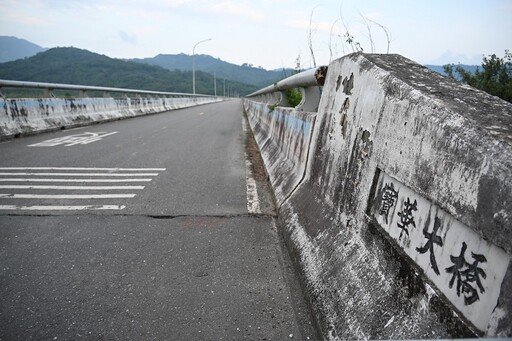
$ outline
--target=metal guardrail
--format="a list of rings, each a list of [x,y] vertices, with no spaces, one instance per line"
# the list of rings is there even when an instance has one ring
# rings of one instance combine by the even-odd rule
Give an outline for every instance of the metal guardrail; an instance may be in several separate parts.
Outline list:
[[[268,86],[248,95],[247,97],[252,97],[256,96],[275,92],[279,91],[283,91],[294,88],[306,88],[316,86],[323,86],[327,72],[328,66],[322,66],[315,69],[312,69],[298,73],[280,81],[272,85]]]
[[[87,91],[98,91],[107,94],[112,92],[128,94],[151,95],[177,97],[220,97],[218,96],[206,95],[169,92],[150,91],[120,88],[78,85],[64,84],[52,83],[34,82],[22,81],[6,80],[0,79],[0,96],[2,88],[20,88],[39,89],[43,89],[47,91],[48,95],[52,96],[52,90],[67,90],[80,91],[81,96],[85,96]]]
[[[264,102],[272,106],[276,106],[291,107],[286,97],[282,92],[291,89],[298,89],[301,93],[301,102],[296,106],[294,108],[299,111],[317,112],[321,94],[321,86],[323,86],[326,78],[328,67],[326,66],[322,66],[315,69],[311,69],[294,75],[250,94],[247,97],[259,102]]]

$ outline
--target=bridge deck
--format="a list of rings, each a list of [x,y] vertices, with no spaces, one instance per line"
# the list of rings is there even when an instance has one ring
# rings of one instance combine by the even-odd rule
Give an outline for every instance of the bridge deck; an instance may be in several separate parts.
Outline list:
[[[312,322],[290,262],[277,233],[268,196],[257,182],[246,182],[247,164],[240,101],[231,101],[175,111],[167,113],[17,139],[0,143],[0,256],[0,339],[138,339],[290,339],[316,338]],[[255,192],[263,199],[259,207],[254,200]]]

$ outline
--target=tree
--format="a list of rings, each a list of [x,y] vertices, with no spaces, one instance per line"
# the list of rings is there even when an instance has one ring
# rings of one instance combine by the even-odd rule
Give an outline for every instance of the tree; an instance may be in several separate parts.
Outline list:
[[[460,67],[453,64],[444,65],[443,68],[447,75],[451,78],[455,78],[454,73],[458,73],[463,82],[467,83],[467,84],[501,98],[512,103],[512,54],[509,50],[505,50],[505,54],[504,58],[500,58],[493,54],[483,58],[482,67],[482,72],[478,67],[474,75]]]

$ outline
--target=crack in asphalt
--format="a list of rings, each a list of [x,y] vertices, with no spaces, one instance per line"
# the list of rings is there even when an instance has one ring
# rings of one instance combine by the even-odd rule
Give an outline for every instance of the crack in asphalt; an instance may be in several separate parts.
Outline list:
[[[75,216],[93,216],[116,217],[143,217],[155,219],[169,220],[183,218],[230,218],[277,218],[277,215],[264,213],[251,213],[229,214],[208,214],[204,215],[190,214],[192,215],[184,214],[169,215],[161,214],[163,215],[155,214],[107,214],[101,214],[90,212],[86,213],[75,214],[22,214],[18,213],[0,214],[0,217],[52,217]]]
[[[255,217],[257,218],[261,217],[266,218],[276,218],[277,216],[269,214],[261,213],[245,213],[243,214],[229,214],[221,215],[223,214],[217,215],[137,215],[140,216],[144,216],[149,218],[158,219],[167,219],[188,218],[251,218]]]

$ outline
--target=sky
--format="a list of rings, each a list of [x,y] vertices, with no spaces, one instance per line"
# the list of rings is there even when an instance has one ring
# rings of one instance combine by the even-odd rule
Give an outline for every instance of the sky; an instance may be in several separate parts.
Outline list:
[[[298,59],[302,68],[324,65],[360,47],[367,53],[398,53],[421,64],[437,64],[457,63],[481,65],[483,55],[496,54],[503,58],[505,49],[512,49],[512,0],[246,0],[0,0],[0,35],[13,36],[27,40],[47,48],[72,46],[116,58],[138,58],[153,57],[159,54],[192,54],[195,47],[195,54],[207,54],[225,61],[240,65],[245,63],[270,70],[295,66]]]

